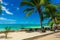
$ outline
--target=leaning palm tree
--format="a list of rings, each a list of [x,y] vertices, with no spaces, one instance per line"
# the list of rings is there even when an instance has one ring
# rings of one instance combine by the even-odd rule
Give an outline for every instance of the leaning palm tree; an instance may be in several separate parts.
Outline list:
[[[38,13],[40,18],[40,22],[41,28],[43,28],[42,25],[43,18],[43,14],[41,8],[42,5],[45,5],[43,4],[48,2],[48,0],[28,0],[30,1],[25,1],[21,2],[21,6],[28,5],[26,6],[31,6],[31,7],[24,10],[24,12],[27,12],[26,17],[30,16],[31,14],[37,10]]]
[[[5,27],[5,36],[6,40],[8,37],[7,36],[11,29],[11,27]]]

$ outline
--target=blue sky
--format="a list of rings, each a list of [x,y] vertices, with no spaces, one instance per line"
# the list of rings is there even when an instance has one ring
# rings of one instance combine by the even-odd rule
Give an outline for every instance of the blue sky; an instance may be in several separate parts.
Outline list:
[[[26,13],[23,12],[23,11],[26,7],[25,6],[23,7],[20,6],[20,2],[23,0],[0,0],[2,4],[2,15],[0,15],[0,24],[40,24],[39,16],[37,12],[36,14],[35,11],[32,15],[25,19],[24,17]],[[60,3],[60,0],[52,0],[53,5],[54,4],[56,4]],[[42,23],[45,23],[49,21],[47,19],[43,21],[45,22]]]

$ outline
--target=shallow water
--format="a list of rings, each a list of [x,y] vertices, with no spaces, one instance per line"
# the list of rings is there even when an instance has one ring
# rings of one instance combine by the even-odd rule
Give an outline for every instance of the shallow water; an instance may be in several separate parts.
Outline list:
[[[0,24],[0,31],[4,31],[4,28],[8,26],[11,27],[11,30],[19,30],[23,28],[26,28],[24,29],[29,28],[41,28],[40,25],[34,24]],[[47,27],[46,25],[45,27]],[[50,27],[49,25],[48,27]]]

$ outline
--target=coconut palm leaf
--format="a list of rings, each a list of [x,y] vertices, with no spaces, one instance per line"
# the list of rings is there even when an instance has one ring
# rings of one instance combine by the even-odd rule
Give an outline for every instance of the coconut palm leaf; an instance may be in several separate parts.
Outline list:
[[[50,21],[48,24],[52,26],[54,23],[54,21]]]
[[[35,10],[31,10],[27,12],[25,16],[25,18],[31,15],[34,11]]]
[[[50,0],[41,0],[41,4],[45,6],[48,4],[49,4]]]
[[[5,27],[6,32],[7,31],[10,31],[11,29],[11,27]]]
[[[49,9],[45,8],[44,9],[44,13],[45,17],[44,15],[45,18],[50,18],[50,14]]]
[[[46,6],[45,9],[46,14],[50,17],[55,20],[55,14],[57,10],[57,7],[54,5],[50,4]]]
[[[23,11],[24,12],[28,12],[32,10],[34,10],[34,8],[28,8]]]
[[[31,2],[21,2],[21,4],[20,2],[21,6],[27,5],[30,6],[36,6]]]
[[[52,10],[55,11],[56,11],[57,7],[56,5],[50,4],[45,7],[47,8],[52,11]]]
[[[29,1],[31,2],[35,5],[39,5],[41,1],[42,0],[33,0]]]
[[[50,21],[49,19],[48,24],[52,21],[52,18],[50,18]]]

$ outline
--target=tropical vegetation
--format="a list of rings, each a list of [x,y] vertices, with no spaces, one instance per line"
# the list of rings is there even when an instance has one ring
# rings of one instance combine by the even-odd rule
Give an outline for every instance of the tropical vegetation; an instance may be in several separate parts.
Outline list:
[[[5,27],[5,38],[7,39],[9,37],[7,36],[10,31],[11,31],[11,27],[7,26],[9,27]]]
[[[32,8],[28,8],[23,11],[27,13],[26,16],[26,17],[30,16],[33,12],[37,11],[39,15],[40,19],[40,23],[42,29],[43,25],[42,27],[42,21],[46,18],[50,18],[50,19],[49,23],[51,21],[55,23],[56,23],[56,19],[57,19],[56,15],[58,14],[57,11],[58,6],[57,8],[57,6],[49,2],[52,0],[31,0],[27,1],[23,1],[20,3],[22,7],[23,6],[30,6]],[[44,13],[41,9],[42,6],[44,6],[44,7],[43,11],[44,9]]]

